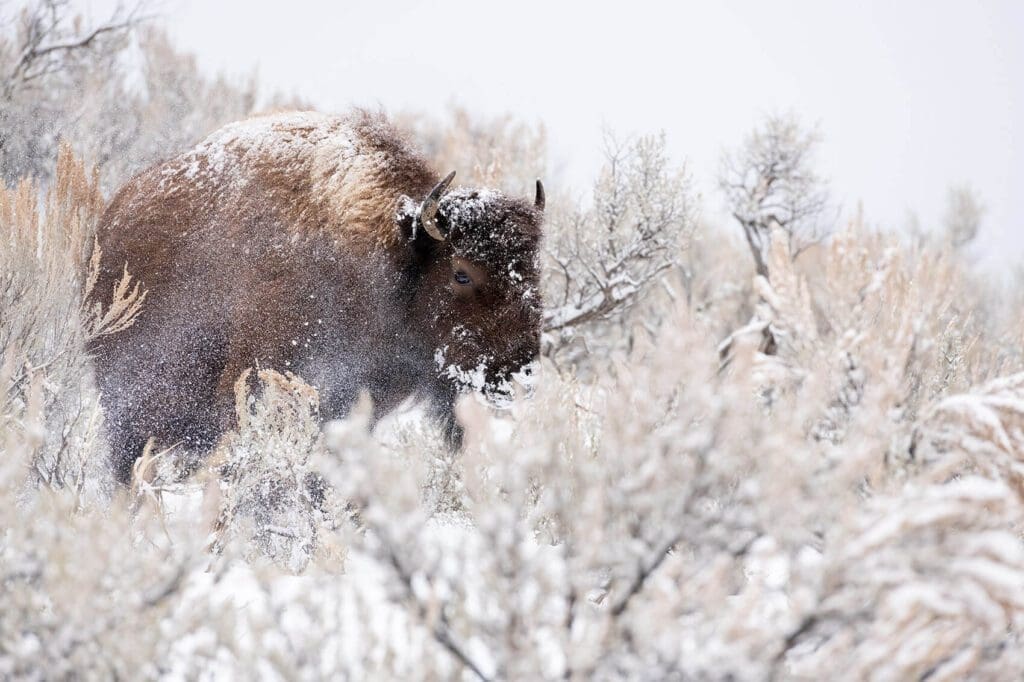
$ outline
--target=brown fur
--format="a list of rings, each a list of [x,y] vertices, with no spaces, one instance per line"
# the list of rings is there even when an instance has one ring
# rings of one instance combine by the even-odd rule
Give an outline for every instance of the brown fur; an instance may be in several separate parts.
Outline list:
[[[164,447],[177,444],[193,452],[204,453],[233,420],[232,391],[237,376],[254,365],[294,371],[321,390],[324,418],[343,416],[360,390],[368,390],[382,415],[411,395],[426,398],[456,443],[460,434],[451,414],[451,402],[461,386],[452,365],[464,369],[483,367],[490,382],[498,383],[536,356],[539,330],[536,260],[541,216],[530,204],[489,191],[457,190],[442,199],[438,219],[450,236],[444,243],[428,238],[411,210],[438,181],[438,175],[382,117],[360,112],[342,118],[302,112],[264,117],[225,127],[191,150],[132,179],[113,198],[100,224],[101,276],[94,292],[110,292],[125,264],[150,293],[136,325],[93,346],[118,477],[124,481],[148,436]],[[465,263],[475,274],[471,286],[453,284],[453,263]]]

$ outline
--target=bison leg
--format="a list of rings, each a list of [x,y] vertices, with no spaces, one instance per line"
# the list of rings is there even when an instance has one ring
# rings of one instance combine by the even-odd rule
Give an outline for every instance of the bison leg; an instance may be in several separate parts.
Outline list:
[[[149,333],[141,325],[139,330],[129,329],[113,344],[96,351],[97,376],[104,408],[106,430],[111,449],[111,468],[117,481],[126,485],[130,480],[133,465],[147,442],[152,436],[158,449],[174,447],[193,456],[204,454],[211,448],[218,434],[219,421],[214,400],[216,384],[224,364],[224,344],[218,336],[196,330],[163,334]]]
[[[458,394],[447,389],[435,388],[429,402],[432,416],[440,425],[446,444],[454,451],[459,451],[463,448],[464,430],[457,418],[454,411],[454,405]]]

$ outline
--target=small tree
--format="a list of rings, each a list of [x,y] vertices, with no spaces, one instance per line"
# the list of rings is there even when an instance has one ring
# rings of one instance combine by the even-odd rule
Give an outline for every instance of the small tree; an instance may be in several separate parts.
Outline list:
[[[35,0],[20,10],[8,27],[0,26],[0,176],[8,185],[27,175],[40,180],[44,187],[49,183],[60,142],[69,142],[82,156],[100,167],[103,190],[112,190],[131,175],[182,150],[224,123],[250,115],[256,106],[255,78],[236,82],[221,76],[208,76],[200,70],[193,55],[177,50],[160,27],[147,26],[142,12],[143,2],[119,6],[105,21],[92,25],[76,15],[65,0]],[[277,104],[291,104],[279,97],[270,99]],[[131,50],[135,59],[122,58]]]
[[[607,141],[604,167],[594,188],[594,200],[589,207],[550,215],[546,237],[545,332],[547,338],[546,351],[549,356],[580,345],[593,351],[595,343],[614,340],[613,328],[621,328],[629,313],[642,307],[652,289],[676,266],[696,227],[689,178],[684,168],[674,166],[668,158],[664,134],[641,137],[625,143],[612,139]],[[644,322],[651,330],[657,320],[649,315]]]
[[[821,240],[829,232],[824,220],[829,204],[829,197],[826,181],[814,172],[811,161],[819,138],[816,132],[804,130],[796,117],[771,115],[751,133],[739,149],[724,155],[719,180],[720,187],[725,194],[729,210],[742,227],[759,275],[768,277],[768,258],[772,226],[777,225],[788,235],[790,251],[794,258],[805,249]]]
[[[35,0],[24,5],[13,19],[11,29],[0,33],[0,175],[8,184],[23,176],[45,177],[50,172],[64,128],[72,124],[81,113],[86,89],[99,83],[119,80],[114,77],[119,68],[117,59],[127,45],[130,33],[145,20],[141,10],[142,4],[118,5],[107,19],[98,23],[88,23],[74,12],[68,0]]]
[[[947,193],[947,206],[943,224],[946,236],[954,248],[961,249],[970,244],[977,236],[985,209],[974,189],[968,185],[951,186]]]

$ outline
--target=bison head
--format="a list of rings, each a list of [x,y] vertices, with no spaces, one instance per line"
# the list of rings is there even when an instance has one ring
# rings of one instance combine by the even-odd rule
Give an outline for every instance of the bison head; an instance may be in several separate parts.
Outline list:
[[[405,199],[406,210],[398,212],[414,255],[417,284],[412,299],[414,322],[426,333],[440,379],[453,390],[473,388],[496,400],[509,397],[512,379],[526,372],[539,353],[541,313],[538,253],[544,204],[544,189],[538,179],[534,203],[514,198],[493,190],[476,188],[447,189],[454,175],[453,171],[418,204]]]

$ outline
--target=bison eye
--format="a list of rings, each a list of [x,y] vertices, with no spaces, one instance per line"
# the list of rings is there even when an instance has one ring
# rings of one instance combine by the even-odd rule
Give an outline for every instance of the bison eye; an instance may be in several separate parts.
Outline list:
[[[471,280],[468,274],[461,270],[457,270],[454,274],[454,278],[455,282],[461,285],[466,285],[470,284]]]

